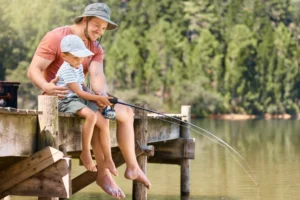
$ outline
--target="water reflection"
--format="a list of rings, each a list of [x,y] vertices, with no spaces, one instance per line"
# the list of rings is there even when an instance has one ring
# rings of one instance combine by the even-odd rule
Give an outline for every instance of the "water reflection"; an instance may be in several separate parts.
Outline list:
[[[300,159],[299,155],[300,147],[300,124],[298,120],[264,120],[232,121],[210,120],[195,120],[193,123],[215,134],[229,144],[241,154],[249,164],[255,172],[260,186],[258,187],[239,165],[225,148],[211,141],[197,133],[192,133],[192,137],[196,138],[196,156],[195,160],[191,161],[191,200],[293,200],[300,199]],[[148,200],[180,200],[180,170],[179,166],[169,165],[148,164],[148,175],[152,183],[152,188],[148,193]],[[85,199],[85,200],[96,199],[114,200],[110,197],[102,192],[96,184],[92,184],[76,194],[70,199],[74,200]],[[118,169],[120,175],[114,179],[127,195],[126,199],[131,199],[131,181],[126,180],[122,175],[126,168],[123,166]],[[73,177],[83,172],[84,168],[77,165],[78,161],[73,161]],[[12,200],[30,200],[37,198],[21,197],[13,197]]]
[[[201,120],[194,122],[203,128],[211,131],[223,139],[237,150],[246,160],[255,171],[259,182],[260,186],[256,187],[234,160],[223,148],[206,141],[202,136],[193,134],[197,139],[197,157],[192,166],[193,168],[192,173],[197,173],[196,177],[200,177],[208,182],[200,181],[192,184],[192,192],[196,188],[200,188],[199,195],[208,194],[212,195],[221,193],[227,196],[234,196],[240,199],[273,199],[271,200],[299,199],[300,193],[297,188],[299,188],[300,175],[299,171],[300,167],[299,156],[299,135],[300,125],[298,120],[274,120],[228,121]],[[194,170],[195,166],[201,167]],[[207,171],[204,174],[203,170]]]

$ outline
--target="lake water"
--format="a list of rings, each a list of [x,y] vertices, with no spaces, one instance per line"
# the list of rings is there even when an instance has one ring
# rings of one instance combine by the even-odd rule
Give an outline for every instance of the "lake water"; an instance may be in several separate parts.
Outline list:
[[[242,167],[246,167],[245,163],[234,154],[226,148],[193,131],[191,133],[191,137],[196,138],[196,155],[195,160],[191,161],[191,200],[300,200],[300,125],[299,120],[259,120],[237,121],[209,120],[206,119],[202,120],[194,120],[193,123],[202,128],[216,135],[233,147],[249,164],[253,170],[259,186],[255,183]],[[168,165],[148,164],[148,176],[152,184],[152,188],[148,193],[148,199],[153,200],[180,200],[180,168],[176,165]],[[92,184],[83,190],[72,196],[71,200],[90,200],[94,199],[103,200],[110,200],[114,199],[105,194],[96,184]],[[126,199],[131,199],[131,181],[125,179],[122,175],[125,169],[123,166],[118,169],[120,175],[114,179],[127,195]],[[78,165],[78,160],[73,160],[73,177],[83,172],[84,168]],[[38,198],[28,197],[19,197],[13,196],[11,200],[32,200]]]

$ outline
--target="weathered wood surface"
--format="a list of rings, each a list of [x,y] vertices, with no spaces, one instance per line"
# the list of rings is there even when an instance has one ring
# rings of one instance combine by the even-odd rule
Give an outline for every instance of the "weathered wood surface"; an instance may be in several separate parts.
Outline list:
[[[189,198],[190,192],[190,160],[188,159],[182,159],[181,162],[181,185],[180,183],[181,191],[181,199],[184,200]],[[187,122],[191,122],[191,107],[189,106],[182,106],[181,108],[181,112],[183,115],[182,120]],[[183,138],[188,139],[190,136],[190,130],[189,125],[182,123],[183,126],[181,126],[180,134],[181,138]],[[184,151],[188,151],[188,146],[186,145],[184,149]]]
[[[10,113],[6,108],[4,113],[0,110],[0,164],[1,162],[1,157],[6,156],[27,156],[32,154],[37,151],[38,125],[39,127],[37,115],[40,114],[39,117],[42,118],[41,112],[33,111],[21,114],[17,112]],[[41,136],[40,147],[44,146],[47,144],[52,144],[51,146],[58,148],[62,151],[71,152],[81,151],[82,148],[81,143],[81,138],[82,120],[76,116],[62,113],[58,113],[58,133],[56,125],[45,125],[47,122],[47,116],[40,125],[40,134]],[[179,138],[180,126],[178,125],[178,121],[166,119],[171,122],[161,121],[159,117],[157,117],[148,119],[148,143],[170,140],[177,138]],[[116,134],[116,122],[110,122],[111,142],[111,147],[117,147]],[[59,137],[59,143],[54,142],[56,137]],[[57,115],[52,111],[52,114]],[[61,145],[63,143],[63,148]]]
[[[134,124],[135,140],[141,145],[147,145],[148,137],[148,121],[146,112],[142,110],[136,108],[135,112],[135,116],[139,117],[137,118],[139,119],[135,119]],[[142,183],[137,181],[133,181],[132,195],[132,199],[135,200],[147,200],[147,188]],[[147,157],[145,156],[140,156],[136,159],[140,167],[145,174],[147,173]],[[144,104],[143,108],[147,108]]]
[[[71,193],[71,179],[70,175],[71,165],[71,158],[63,158],[51,165],[35,175],[23,181],[6,191],[2,195],[8,195],[31,196],[37,196],[47,199],[51,197],[69,198]],[[1,198],[1,192],[0,197]]]
[[[151,158],[149,158],[149,162],[154,162],[155,164],[155,159],[158,158],[162,160],[167,159],[173,160],[184,159],[194,159],[195,155],[194,151],[195,147],[195,139],[190,139],[192,138],[187,139],[183,138],[177,138],[179,139],[170,140],[165,142],[161,142],[153,143],[152,144],[155,148],[155,156]]]
[[[18,162],[25,158],[21,157],[31,155],[38,149],[36,144],[39,143],[41,147],[45,145],[50,145],[60,149],[72,156],[76,157],[81,150],[81,132],[83,120],[73,114],[59,113],[57,110],[57,100],[55,96],[51,101],[47,96],[48,101],[38,100],[41,102],[40,111],[34,111],[0,108],[0,171],[4,169],[12,163]],[[144,113],[140,117],[138,113],[135,117],[135,123],[142,120],[148,124],[139,125],[141,134],[142,138],[136,137],[144,144],[152,144],[156,147],[155,152],[155,156],[148,159],[152,163],[177,164],[181,165],[181,200],[189,196],[189,160],[194,158],[195,141],[189,138],[189,130],[185,123],[182,128],[179,121],[162,116]],[[10,183],[12,186],[5,184],[6,188],[0,199],[8,195],[28,195],[39,196],[39,200],[57,200],[53,195],[53,190],[49,189],[50,187],[58,188],[55,196],[62,198],[67,198],[72,192],[63,189],[62,183],[63,179],[59,180],[46,175],[43,169],[43,171],[20,182],[20,178],[16,179],[18,183]],[[72,185],[73,193],[77,192],[84,187],[95,181],[95,173],[90,172],[86,172],[72,180]],[[113,148],[117,148],[116,135],[116,122],[111,122],[110,128],[111,134],[111,144]],[[190,107],[182,107],[182,113],[169,116],[190,120]],[[124,160],[120,151],[115,151],[113,156],[117,167],[122,165]],[[146,199],[146,190],[138,189],[138,193],[133,193],[133,199]],[[146,161],[145,157],[138,160],[144,170]],[[138,150],[137,155],[154,153],[151,149],[147,152]],[[40,133],[40,141],[38,143],[37,137]],[[55,171],[52,167],[51,174]],[[26,188],[29,184],[31,188]],[[71,185],[69,177],[68,182]],[[2,179],[0,173],[0,180]]]
[[[7,113],[0,112],[0,157],[5,156],[27,156],[33,154],[36,150],[37,128],[36,124],[37,120],[37,114],[21,114],[17,112],[11,112],[13,113],[5,112]]]
[[[1,171],[0,172],[0,193],[1,193],[15,185],[19,183],[36,174],[49,166],[57,161],[63,157],[63,153],[55,149],[50,147],[47,147],[42,150],[23,160],[16,163]]]
[[[42,111],[43,113],[44,114],[38,116],[39,133],[38,134],[38,149],[41,149],[47,146],[51,146],[55,148],[59,148],[60,143],[63,143],[58,139],[60,139],[59,134],[59,129],[58,122],[59,124],[58,115],[58,100],[57,96],[51,96],[39,95],[38,98],[38,110]]]
[[[65,143],[67,152],[72,152],[81,151],[82,147],[81,146],[81,138],[82,120],[78,117],[72,116],[67,116],[60,114],[59,121],[59,131],[64,138]],[[148,119],[148,143],[170,140],[174,139],[179,138],[180,132],[180,126],[178,121],[167,119],[171,122],[162,121],[158,118]],[[112,147],[118,147],[116,136],[116,127],[117,123],[113,121],[110,122],[111,144]],[[137,120],[139,119],[134,119]]]

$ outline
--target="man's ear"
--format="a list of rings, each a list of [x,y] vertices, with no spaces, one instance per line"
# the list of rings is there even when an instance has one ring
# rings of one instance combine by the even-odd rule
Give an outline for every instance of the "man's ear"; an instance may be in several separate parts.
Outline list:
[[[86,23],[87,21],[87,17],[83,17],[82,20],[83,23]]]

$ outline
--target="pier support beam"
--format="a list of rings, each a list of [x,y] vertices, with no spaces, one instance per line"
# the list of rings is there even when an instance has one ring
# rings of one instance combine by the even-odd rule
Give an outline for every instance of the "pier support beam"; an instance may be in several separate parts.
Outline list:
[[[8,195],[33,196],[51,197],[52,195],[57,197],[68,198],[70,197],[70,164],[70,158],[63,158],[63,153],[51,147],[47,147],[42,150],[34,154],[29,157],[22,160],[11,165],[7,168],[0,171],[0,177],[3,177],[0,181],[0,199]]]
[[[65,143],[63,136],[59,133],[59,121],[58,104],[58,100],[57,96],[38,95],[38,110],[43,112],[43,114],[38,117],[39,124],[38,145],[38,149],[42,149],[46,146],[50,146],[60,150],[61,151],[66,155],[66,150],[64,145]],[[52,197],[39,197],[39,200],[57,200],[60,198]],[[71,195],[71,193],[73,192],[69,191]],[[71,186],[70,189],[71,191]]]
[[[135,117],[136,115],[137,119],[135,119],[134,124],[135,140],[141,145],[147,145],[148,136],[147,127],[148,125],[147,114],[145,111],[138,109],[135,110]],[[135,181],[133,181],[133,186],[132,199],[135,200],[147,200],[147,189],[142,183]],[[147,156],[139,156],[137,159],[138,163],[140,167],[144,172],[146,175],[147,163]],[[142,107],[147,108],[144,104]]]
[[[181,164],[181,185],[180,183],[181,191],[181,200],[187,200],[189,199],[190,191],[190,160],[188,159],[182,159]],[[191,107],[189,106],[182,106],[181,109],[181,114],[183,115],[182,120],[182,121],[191,122]],[[190,136],[190,129],[189,125],[185,124],[186,123],[181,122],[183,126],[181,126],[180,133],[180,137],[183,138],[188,139]],[[188,149],[184,149],[184,152],[188,151]],[[186,147],[188,146],[187,144]]]

